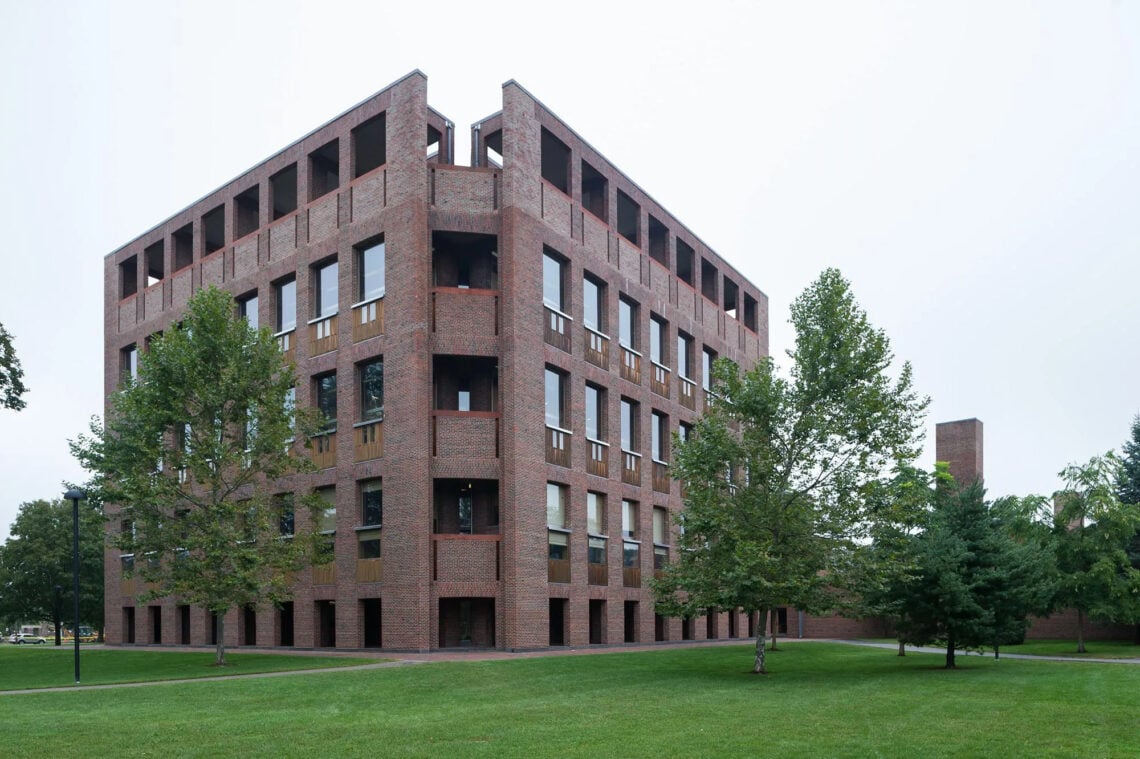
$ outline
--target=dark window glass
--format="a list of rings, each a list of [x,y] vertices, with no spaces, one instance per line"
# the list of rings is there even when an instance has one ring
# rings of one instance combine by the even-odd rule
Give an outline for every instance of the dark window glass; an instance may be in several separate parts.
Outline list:
[[[361,484],[361,492],[362,524],[368,526],[382,526],[383,498],[382,484],[378,482]]]
[[[335,373],[330,373],[316,378],[316,398],[318,410],[323,418],[326,431],[336,429],[337,423],[337,382]]]
[[[382,420],[384,407],[384,371],[383,360],[380,359],[361,365],[360,370],[360,379],[361,383],[360,394],[361,420],[365,421]]]

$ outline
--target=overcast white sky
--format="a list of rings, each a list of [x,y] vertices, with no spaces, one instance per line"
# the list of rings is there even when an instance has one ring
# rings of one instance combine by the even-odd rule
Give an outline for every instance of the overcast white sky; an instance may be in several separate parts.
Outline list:
[[[991,495],[1053,492],[1062,466],[1120,446],[1140,405],[1140,12],[1138,2],[688,2],[540,4],[274,2],[0,2],[0,230],[0,320],[14,336],[30,390],[23,412],[0,411],[0,538],[22,501],[60,496],[63,478],[83,479],[65,443],[102,411],[102,260],[109,252],[416,67],[429,76],[429,102],[458,125],[457,157],[469,156],[467,125],[501,108],[501,83],[515,78],[770,296],[772,355],[789,349],[788,304],[826,266],[840,267],[874,323],[888,331],[897,357],[913,362],[917,387],[932,398],[925,466],[933,465],[933,422],[977,416],[985,423],[985,473]]]

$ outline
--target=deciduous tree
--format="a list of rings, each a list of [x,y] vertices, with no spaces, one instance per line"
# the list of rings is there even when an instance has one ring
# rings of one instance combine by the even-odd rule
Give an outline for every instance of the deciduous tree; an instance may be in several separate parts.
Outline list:
[[[702,609],[744,609],[765,619],[770,608],[786,603],[809,611],[830,608],[840,575],[849,569],[851,543],[866,534],[868,488],[897,463],[913,461],[921,440],[920,426],[927,401],[913,390],[910,365],[903,364],[895,380],[888,375],[893,359],[886,334],[871,325],[840,272],[829,268],[795,301],[790,315],[797,336],[789,376],[782,376],[769,358],[744,372],[728,361],[715,362],[713,393],[690,438],[677,444],[675,472],[685,485],[685,508],[680,518],[679,557],[654,584],[660,609],[667,614],[691,615]],[[753,672],[766,673],[763,625],[758,631]]]
[[[0,322],[0,408],[6,408],[17,411],[25,407],[25,402],[22,397],[27,390],[23,382],[23,371],[13,345],[13,338]]]
[[[37,500],[21,504],[7,540],[0,548],[0,617],[36,622],[54,618],[56,586],[60,588],[62,610],[73,609],[73,516],[71,503],[62,499],[53,501]],[[101,510],[81,502],[80,515],[80,618],[101,632],[104,618],[104,524]]]
[[[93,422],[90,434],[73,443],[73,453],[102,481],[104,503],[117,505],[115,545],[133,558],[133,573],[151,587],[140,598],[173,596],[217,614],[217,664],[224,664],[224,617],[228,610],[289,597],[290,575],[310,562],[316,542],[311,533],[284,536],[281,524],[293,525],[292,514],[284,515],[275,494],[286,488],[278,481],[306,466],[307,458],[295,454],[291,442],[296,435],[305,441],[315,425],[311,416],[291,407],[294,374],[268,330],[254,330],[237,314],[230,294],[210,287],[191,297],[182,323],[151,342],[149,350],[140,354],[137,382],[128,381],[112,399],[106,426]],[[293,507],[317,508],[317,497],[298,493]]]
[[[1140,526],[1140,505],[1121,503],[1116,491],[1121,477],[1121,462],[1111,451],[1083,465],[1071,465],[1060,473],[1067,487],[1056,496],[1057,505],[1054,529],[1058,566],[1061,575],[1056,607],[1076,609],[1078,618],[1077,651],[1084,652],[1084,623],[1090,617],[1121,623],[1140,622],[1140,570],[1133,566],[1128,550]]]

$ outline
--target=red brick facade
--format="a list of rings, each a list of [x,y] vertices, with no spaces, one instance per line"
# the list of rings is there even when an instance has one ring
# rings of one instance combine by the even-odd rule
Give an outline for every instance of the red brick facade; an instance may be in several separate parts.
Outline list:
[[[742,615],[720,614],[690,622],[655,618],[648,582],[655,560],[653,509],[680,509],[679,485],[668,478],[668,438],[702,410],[702,350],[749,364],[768,353],[768,299],[514,81],[503,86],[503,110],[473,126],[473,167],[454,166],[449,153],[452,124],[427,105],[425,76],[415,71],[109,255],[105,264],[105,391],[109,397],[120,381],[122,350],[173,324],[191,292],[212,283],[242,298],[257,294],[259,324],[274,327],[298,364],[297,403],[315,405],[315,376],[337,373],[337,426],[319,471],[282,484],[282,492],[335,487],[337,560],[298,579],[291,608],[232,612],[226,628],[227,645],[373,647],[414,650],[469,644],[513,649],[664,639],[746,636],[753,627]],[[106,563],[107,638],[112,642],[210,643],[209,614],[170,599],[139,606],[113,552]],[[380,558],[359,558],[359,540],[373,534],[363,522],[360,484],[379,479],[384,490]],[[383,421],[362,421],[360,365],[383,357]],[[360,249],[384,241],[383,296],[362,299]],[[317,268],[334,259],[339,266],[337,315],[316,318]],[[604,563],[588,564],[587,492],[603,496]],[[276,285],[293,276],[296,283],[296,328],[278,330]],[[637,504],[630,546],[640,547],[632,566],[623,566],[622,501]],[[552,530],[547,523],[547,483],[564,486],[566,520]],[[558,424],[549,423],[545,369],[555,371],[562,394]],[[601,391],[596,440],[587,439],[586,383]],[[560,263],[560,307],[544,304],[544,269]],[[586,327],[585,277],[600,285],[598,324]],[[680,377],[678,333],[689,337],[687,380]],[[622,450],[622,400],[632,405],[634,423]],[[619,324],[620,300],[632,305],[629,329]],[[665,443],[653,460],[654,421]],[[656,549],[670,549],[668,531]]]

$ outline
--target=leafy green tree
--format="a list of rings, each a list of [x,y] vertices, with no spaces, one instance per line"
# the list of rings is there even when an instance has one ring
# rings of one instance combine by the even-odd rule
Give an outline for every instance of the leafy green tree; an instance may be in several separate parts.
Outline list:
[[[30,621],[55,619],[55,586],[61,589],[61,605],[67,619],[73,606],[73,516],[71,503],[61,499],[56,501],[37,500],[21,504],[7,540],[0,548],[0,617]],[[100,510],[80,503],[80,619],[102,632],[104,619],[104,521]]]
[[[1077,652],[1085,652],[1084,623],[1090,617],[1121,623],[1140,622],[1140,570],[1134,566],[1128,552],[1140,526],[1140,505],[1122,503],[1117,496],[1117,487],[1121,477],[1121,461],[1110,452],[1083,465],[1071,465],[1060,473],[1067,487],[1055,496],[1057,505],[1053,531],[1061,580],[1055,607],[1076,609],[1078,619]]]
[[[26,403],[21,396],[28,390],[23,383],[23,371],[12,342],[13,338],[0,322],[0,407],[18,411],[25,407]]]
[[[795,301],[790,316],[797,335],[789,378],[782,377],[768,358],[743,374],[732,362],[717,361],[712,372],[714,393],[691,438],[677,443],[675,474],[685,483],[685,508],[680,518],[679,557],[653,585],[662,614],[691,615],[702,609],[744,609],[765,619],[770,609],[786,603],[808,611],[832,608],[839,580],[849,569],[852,544],[866,534],[867,498],[872,485],[894,464],[914,460],[921,438],[921,421],[928,401],[915,393],[907,363],[894,381],[887,374],[893,359],[885,333],[871,325],[838,270],[828,269]],[[764,631],[757,633],[754,673],[766,673]]]
[[[997,507],[986,503],[980,482],[962,489],[942,484],[935,490],[934,509],[925,530],[914,539],[911,549],[916,568],[912,576],[894,587],[901,610],[896,623],[901,639],[920,646],[943,641],[946,646],[946,668],[955,668],[956,649],[1020,642],[1024,638],[1028,614],[1047,606],[1051,591],[1048,557],[1035,542],[1015,540],[1012,503]]]
[[[312,532],[283,537],[282,504],[273,496],[283,488],[277,480],[312,465],[291,449],[295,435],[306,441],[316,422],[291,404],[294,375],[268,329],[254,330],[236,314],[230,294],[208,287],[190,299],[182,324],[163,333],[140,358],[137,383],[128,382],[113,398],[105,428],[94,421],[89,434],[72,443],[72,451],[86,468],[98,475],[104,503],[117,504],[115,546],[134,557],[133,573],[151,587],[140,598],[173,596],[217,614],[217,665],[224,664],[224,616],[231,609],[289,598],[290,575],[311,562],[317,542]],[[320,499],[311,493],[297,496],[294,505],[315,510]]]

